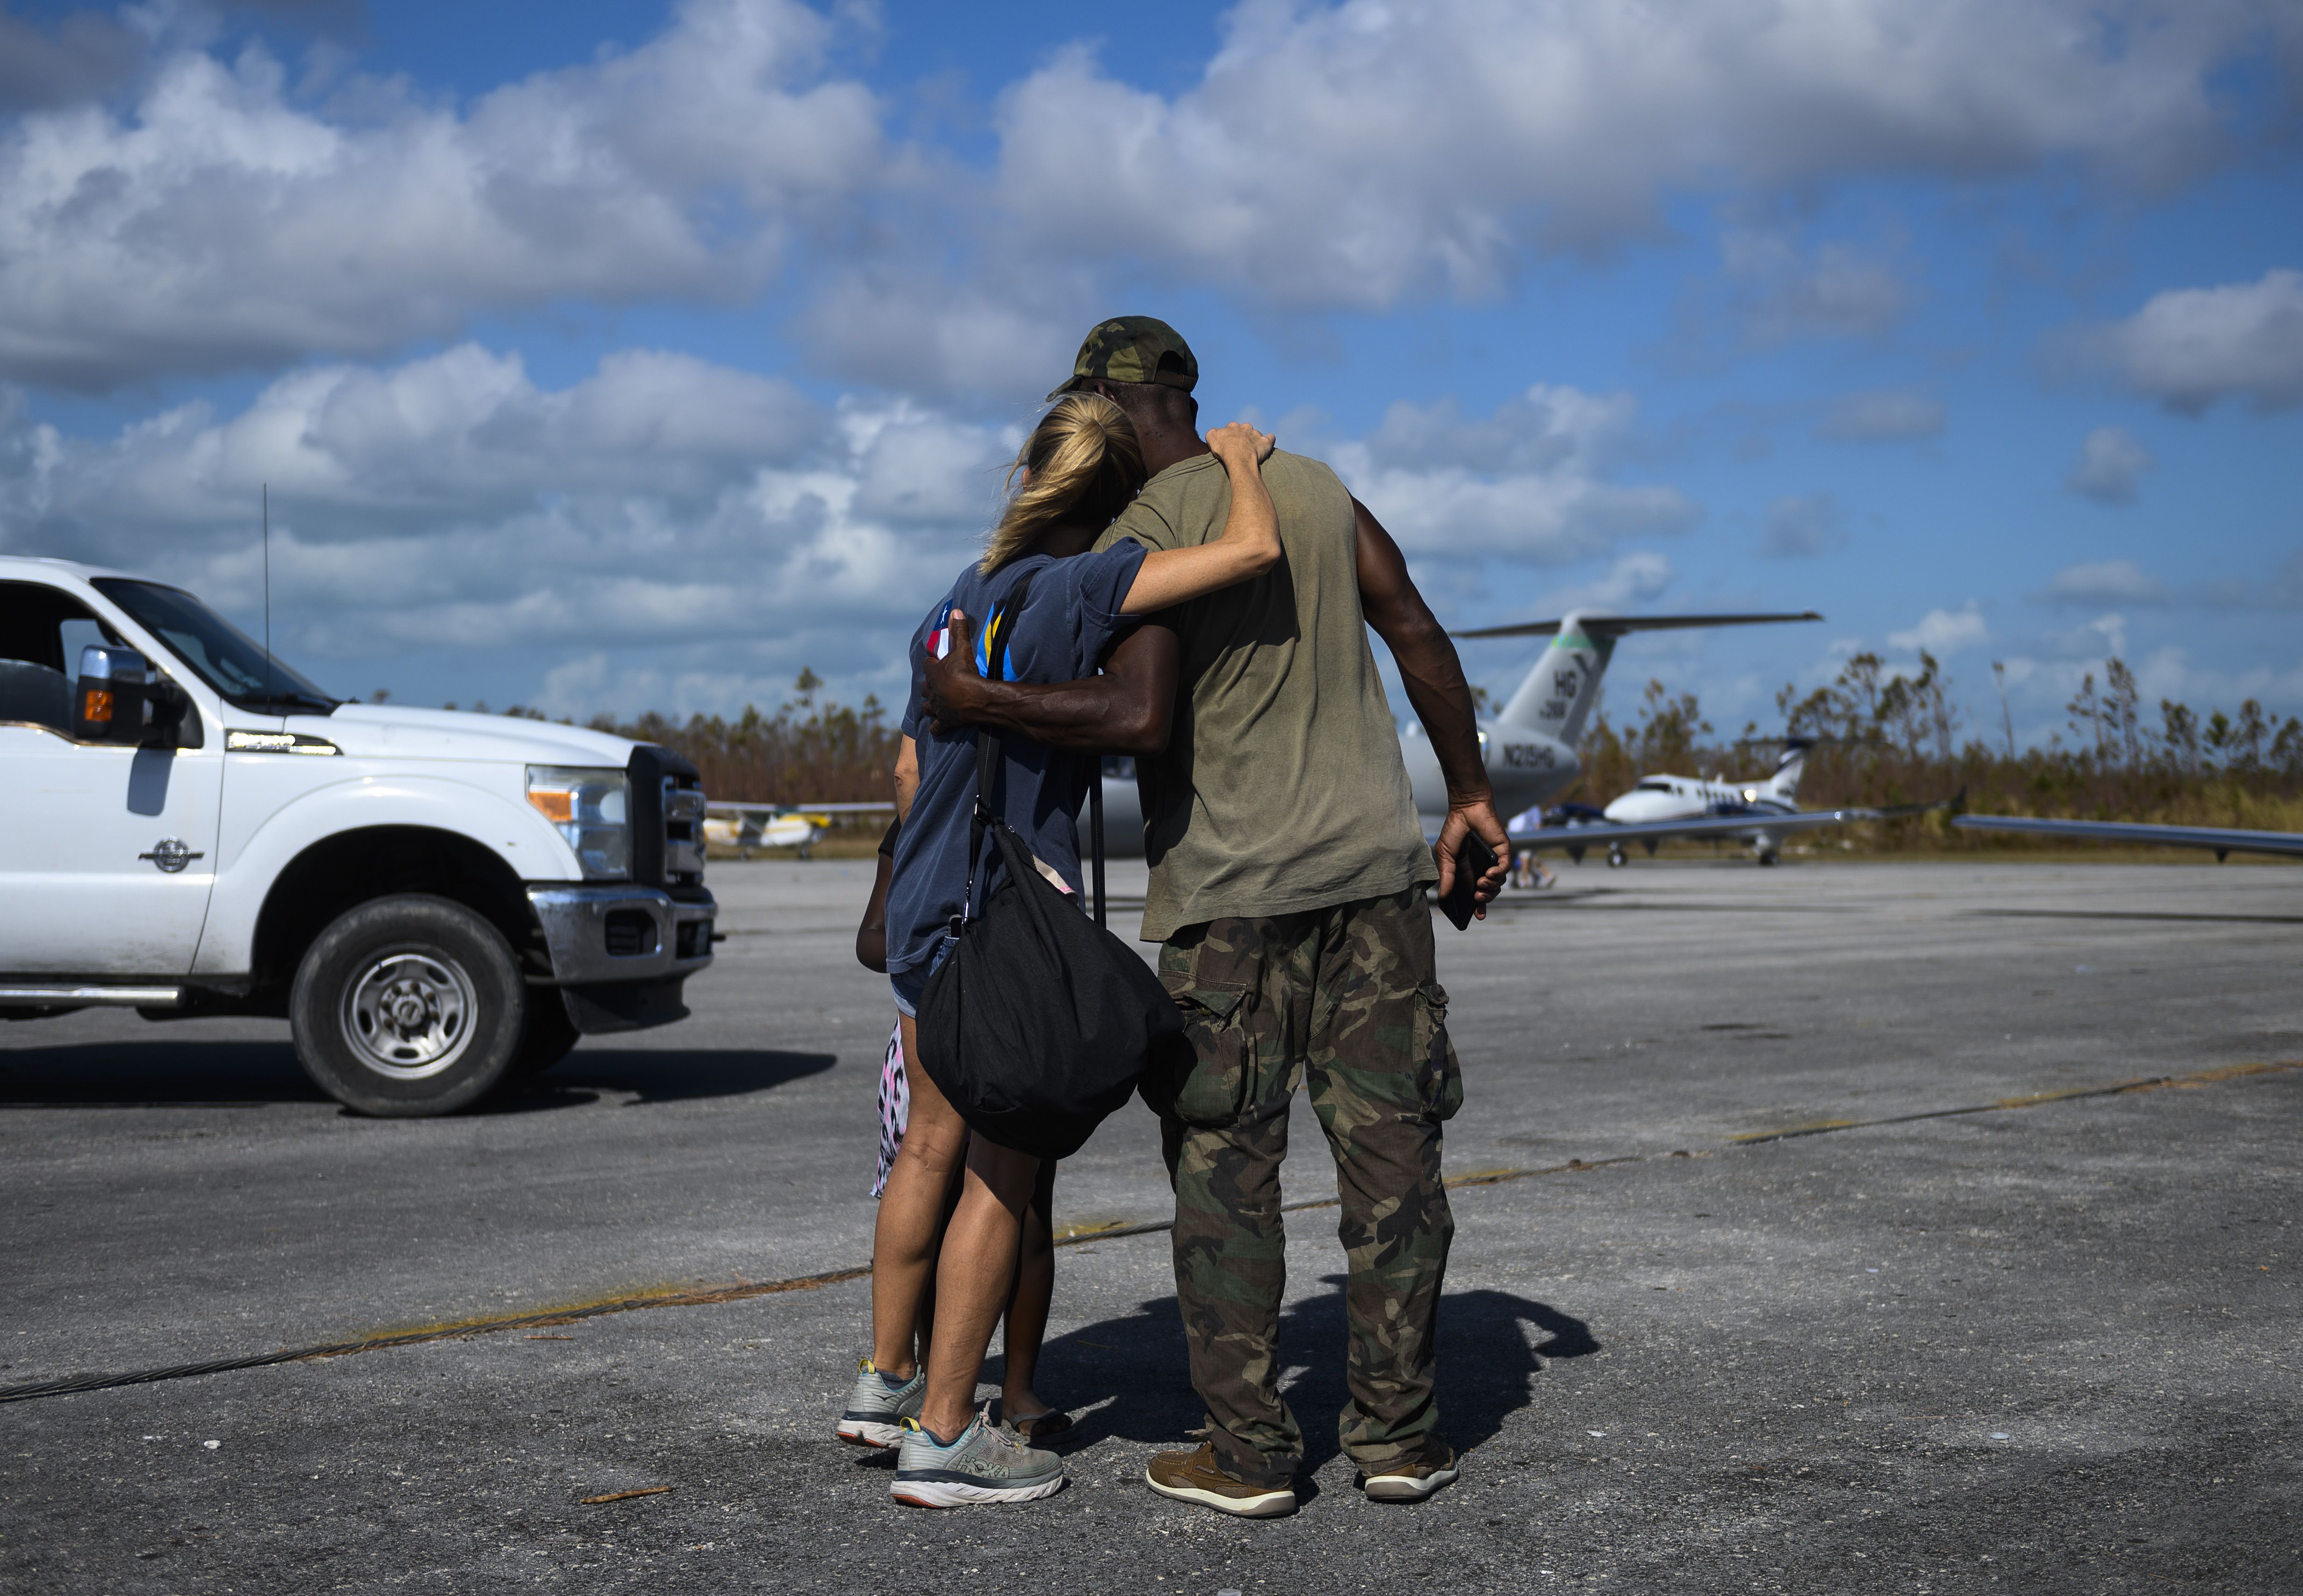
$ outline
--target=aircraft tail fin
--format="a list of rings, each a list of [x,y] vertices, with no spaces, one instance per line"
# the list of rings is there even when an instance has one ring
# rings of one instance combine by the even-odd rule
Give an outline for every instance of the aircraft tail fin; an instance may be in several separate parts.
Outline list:
[[[1769,796],[1787,801],[1794,800],[1802,774],[1806,755],[1812,743],[1811,738],[1785,738],[1784,751],[1776,771],[1763,790]]]
[[[1497,718],[1506,724],[1540,732],[1574,748],[1598,693],[1616,639],[1613,634],[1597,634],[1581,625],[1582,617],[1572,614],[1556,624],[1556,634]]]
[[[1573,748],[1598,695],[1601,679],[1616,642],[1630,632],[1823,619],[1819,613],[1727,614],[1629,617],[1573,612],[1557,620],[1515,624],[1454,633],[1454,636],[1469,639],[1544,635],[1554,638],[1497,718],[1503,723],[1544,733]]]

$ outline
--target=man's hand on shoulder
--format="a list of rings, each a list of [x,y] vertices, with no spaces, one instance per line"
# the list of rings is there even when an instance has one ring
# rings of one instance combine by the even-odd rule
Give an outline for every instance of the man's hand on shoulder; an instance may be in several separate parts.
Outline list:
[[[1498,895],[1510,871],[1513,850],[1502,821],[1497,816],[1490,797],[1452,803],[1434,847],[1435,862],[1441,877],[1437,890],[1443,899],[1454,885],[1457,853],[1468,835],[1477,834],[1494,853],[1497,861],[1485,873],[1475,888],[1476,918],[1485,919],[1485,905]]]
[[[983,680],[973,667],[975,647],[974,622],[962,611],[954,609],[949,617],[947,651],[941,658],[931,656],[925,661],[922,701],[933,730],[941,733],[970,722],[982,703]]]

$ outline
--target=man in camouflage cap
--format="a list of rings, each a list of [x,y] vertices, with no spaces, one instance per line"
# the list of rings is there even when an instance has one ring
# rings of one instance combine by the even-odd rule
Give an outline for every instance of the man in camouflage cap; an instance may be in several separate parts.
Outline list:
[[[1050,403],[1068,392],[1100,381],[1173,387],[1189,395],[1198,382],[1197,361],[1181,336],[1164,322],[1147,316],[1121,316],[1101,323],[1089,332],[1076,355],[1073,376],[1046,396]]]
[[[1207,1408],[1207,1442],[1153,1459],[1146,1481],[1160,1493],[1245,1517],[1293,1512],[1303,1434],[1277,1387],[1276,1337],[1286,1279],[1278,1176],[1295,1087],[1305,1086],[1337,1166],[1350,1336],[1341,1438],[1371,1499],[1420,1501],[1456,1478],[1456,1457],[1438,1431],[1432,1345],[1452,1223],[1440,1172],[1441,1126],[1462,1100],[1425,888],[1452,878],[1455,849],[1475,830],[1500,858],[1478,887],[1482,903],[1500,889],[1511,851],[1487,784],[1469,688],[1451,643],[1415,590],[1396,543],[1323,463],[1277,450],[1263,465],[1285,555],[1273,572],[1158,616],[1117,645],[1100,676],[1055,686],[993,682],[974,675],[958,617],[949,659],[928,661],[924,697],[936,718],[1017,730],[1049,744],[1136,755],[1151,874],[1141,936],[1161,943],[1160,978],[1185,1014],[1188,1047],[1147,1071],[1142,1093],[1160,1116],[1177,1206],[1172,1250],[1193,1381]],[[1129,536],[1155,550],[1199,545],[1220,536],[1229,508],[1228,478],[1197,432],[1196,359],[1172,327],[1148,316],[1102,322],[1082,344],[1072,378],[1049,397],[1089,389],[1118,402],[1134,423],[1151,480],[1096,545]],[[1371,626],[1390,649],[1448,784],[1451,808],[1436,850],[1426,847],[1387,698],[1364,634]]]

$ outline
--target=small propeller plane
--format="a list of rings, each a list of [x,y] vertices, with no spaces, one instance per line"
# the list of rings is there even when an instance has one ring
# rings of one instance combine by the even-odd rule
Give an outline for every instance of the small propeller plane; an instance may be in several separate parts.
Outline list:
[[[705,842],[736,847],[746,859],[753,848],[797,847],[800,858],[810,858],[814,839],[830,826],[831,815],[894,812],[893,802],[852,802],[804,805],[782,805],[713,800],[706,803]]]

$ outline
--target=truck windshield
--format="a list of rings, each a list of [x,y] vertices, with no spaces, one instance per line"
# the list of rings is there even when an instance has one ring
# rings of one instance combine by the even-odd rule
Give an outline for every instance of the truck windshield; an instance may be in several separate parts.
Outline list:
[[[91,584],[139,623],[164,640],[208,685],[242,708],[270,713],[331,712],[338,702],[187,592],[151,583],[114,577],[95,577]]]

